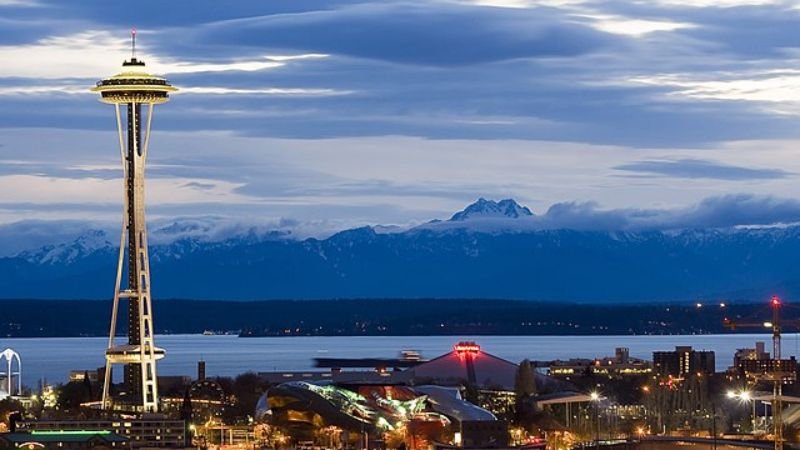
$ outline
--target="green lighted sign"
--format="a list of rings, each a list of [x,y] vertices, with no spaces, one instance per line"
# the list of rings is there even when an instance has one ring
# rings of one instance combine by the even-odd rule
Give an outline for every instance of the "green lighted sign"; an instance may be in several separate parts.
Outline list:
[[[31,431],[31,435],[101,435],[110,434],[111,432],[107,430],[94,430],[96,431],[88,430],[49,430],[45,431],[41,430],[35,430]]]

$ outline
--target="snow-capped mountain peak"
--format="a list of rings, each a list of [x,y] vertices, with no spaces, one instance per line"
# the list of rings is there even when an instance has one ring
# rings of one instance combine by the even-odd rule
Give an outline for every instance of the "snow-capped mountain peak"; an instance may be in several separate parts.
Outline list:
[[[72,241],[63,243],[47,245],[36,250],[23,252],[18,255],[30,262],[42,264],[71,263],[99,250],[112,247],[112,243],[109,241],[107,233],[103,230],[91,229],[85,232]]]
[[[505,199],[498,202],[481,198],[479,198],[476,202],[472,203],[463,210],[453,215],[449,221],[461,221],[478,218],[484,219],[487,218],[507,218],[514,219],[533,216],[533,214],[528,208],[521,205],[512,199]]]

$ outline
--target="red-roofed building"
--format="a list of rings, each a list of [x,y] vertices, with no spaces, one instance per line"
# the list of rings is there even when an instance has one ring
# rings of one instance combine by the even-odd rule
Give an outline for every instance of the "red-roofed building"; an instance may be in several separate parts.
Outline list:
[[[474,342],[459,342],[452,351],[429,361],[420,364],[410,369],[413,373],[416,381],[432,380],[439,384],[458,384],[467,382],[483,389],[492,389],[510,391],[514,390],[514,381],[518,368],[516,364],[485,352]]]

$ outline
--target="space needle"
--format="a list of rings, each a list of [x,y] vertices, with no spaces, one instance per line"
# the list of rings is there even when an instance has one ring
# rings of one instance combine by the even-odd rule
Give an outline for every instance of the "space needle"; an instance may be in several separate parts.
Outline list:
[[[164,79],[145,72],[145,63],[136,57],[136,31],[131,32],[131,58],[122,64],[123,70],[118,74],[100,81],[91,89],[101,95],[100,102],[114,105],[124,180],[123,219],[106,361],[102,402],[103,409],[122,409],[140,412],[155,412],[159,409],[156,361],[164,357],[165,351],[155,346],[147,234],[145,218],[145,171],[154,106],[169,101],[169,93],[177,90]],[[125,299],[127,304],[127,343],[117,343],[116,336],[120,299]],[[124,364],[124,395],[118,395],[113,400],[111,391],[112,366],[116,364]]]

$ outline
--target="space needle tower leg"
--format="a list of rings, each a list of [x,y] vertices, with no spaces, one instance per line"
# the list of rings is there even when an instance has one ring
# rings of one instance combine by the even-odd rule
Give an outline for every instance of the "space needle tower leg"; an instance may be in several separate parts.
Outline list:
[[[119,301],[121,296],[121,285],[127,234],[127,221],[123,219],[120,237],[114,296],[112,306],[112,313],[107,351],[111,349],[115,346],[116,329],[118,314]],[[128,184],[127,159],[124,132],[121,118],[120,105],[115,103],[116,121],[117,125],[121,160],[123,169],[123,177],[126,187]],[[107,355],[104,376],[104,381],[102,399],[102,409],[108,409],[112,408],[111,401],[112,364]],[[123,218],[128,217],[128,197],[126,190],[123,196]]]

